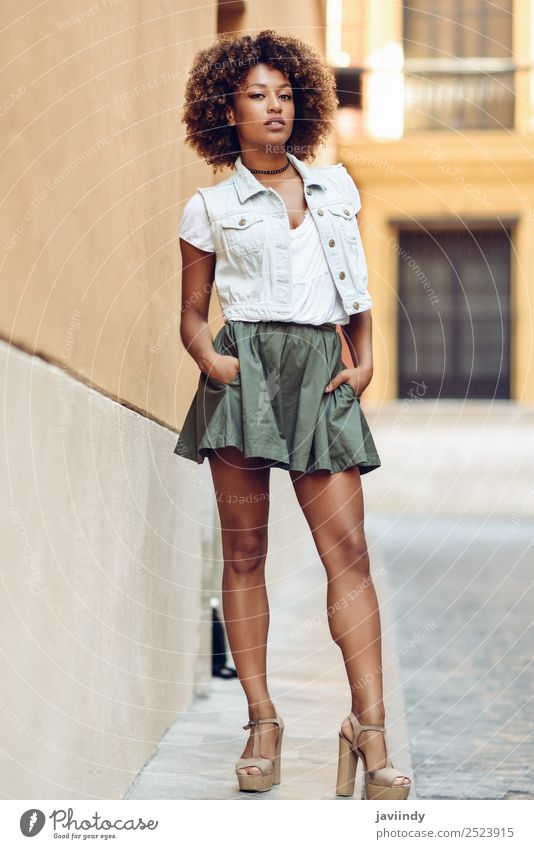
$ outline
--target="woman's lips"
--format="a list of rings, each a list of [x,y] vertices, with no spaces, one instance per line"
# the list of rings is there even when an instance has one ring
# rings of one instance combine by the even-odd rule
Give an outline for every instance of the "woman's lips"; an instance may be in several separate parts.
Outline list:
[[[276,119],[269,122],[265,122],[265,125],[267,129],[274,130],[278,130],[284,128],[285,124],[286,123],[281,120],[276,120]]]

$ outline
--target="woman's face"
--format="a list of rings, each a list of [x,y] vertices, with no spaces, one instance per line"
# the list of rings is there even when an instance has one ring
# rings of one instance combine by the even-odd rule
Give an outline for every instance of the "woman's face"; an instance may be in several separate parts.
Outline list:
[[[241,150],[262,149],[272,152],[271,146],[283,146],[292,133],[295,110],[292,89],[288,79],[283,72],[262,63],[254,66],[232,97],[233,105],[228,107],[228,123],[235,125],[240,143]]]

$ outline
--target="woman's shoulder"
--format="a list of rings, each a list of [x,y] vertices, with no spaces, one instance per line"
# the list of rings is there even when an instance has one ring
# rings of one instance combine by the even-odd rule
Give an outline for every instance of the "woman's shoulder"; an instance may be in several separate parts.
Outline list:
[[[201,188],[198,188],[194,194],[188,199],[183,208],[180,225],[180,229],[187,227],[205,228],[210,226],[210,222],[208,212],[203,194]]]
[[[180,237],[203,250],[210,252],[214,252],[209,219],[204,201],[201,193],[198,189],[188,200],[184,206],[179,226],[179,233]]]
[[[195,193],[188,199],[183,208],[183,213],[187,215],[206,215],[205,202],[200,189],[197,189]]]
[[[361,201],[359,192],[354,180],[345,165],[341,162],[336,162],[338,163],[313,166],[307,166],[311,171],[324,176],[327,182],[334,185],[336,190],[341,192],[350,203],[354,204],[355,208],[355,213],[361,209]]]

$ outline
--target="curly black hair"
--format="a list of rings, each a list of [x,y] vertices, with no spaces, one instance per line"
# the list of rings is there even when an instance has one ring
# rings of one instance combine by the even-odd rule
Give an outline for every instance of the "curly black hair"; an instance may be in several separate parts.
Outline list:
[[[286,143],[286,149],[292,150],[303,160],[313,160],[317,147],[329,136],[338,104],[335,75],[312,46],[297,38],[283,36],[273,30],[267,29],[254,36],[244,35],[220,34],[213,45],[197,52],[187,82],[182,120],[187,126],[186,142],[217,171],[225,166],[232,166],[241,151],[236,128],[227,123],[226,107],[232,94],[244,82],[252,65],[264,63],[284,73],[292,85],[295,102],[295,119],[291,136]]]

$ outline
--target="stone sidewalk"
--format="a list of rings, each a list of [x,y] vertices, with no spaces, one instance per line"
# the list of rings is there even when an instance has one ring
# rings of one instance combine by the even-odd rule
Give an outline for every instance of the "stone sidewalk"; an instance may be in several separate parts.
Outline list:
[[[534,799],[534,748],[532,739],[533,697],[532,681],[534,592],[533,588],[534,522],[520,512],[513,512],[508,520],[459,516],[409,516],[374,514],[372,521],[373,533],[384,553],[396,611],[396,626],[407,709],[406,717],[415,772],[418,797],[429,799]]]
[[[156,746],[152,756],[130,787],[125,799],[232,799],[240,801],[259,801],[271,799],[344,799],[335,795],[339,725],[350,708],[346,678],[340,650],[331,639],[326,616],[326,577],[308,530],[283,470],[273,470],[271,490],[274,494],[270,522],[270,551],[267,569],[271,617],[268,654],[268,672],[271,695],[285,723],[282,757],[282,783],[266,794],[240,793],[233,766],[241,754],[248,732],[241,729],[248,717],[243,691],[237,679],[227,681],[214,678],[209,698],[196,698],[189,711],[179,717]],[[380,550],[368,526],[367,535],[382,617],[385,700],[390,753],[396,765],[412,779],[412,798],[414,794],[413,776],[404,720],[405,711],[392,616],[390,584],[382,563]],[[354,800],[358,800],[363,772],[359,765]]]

